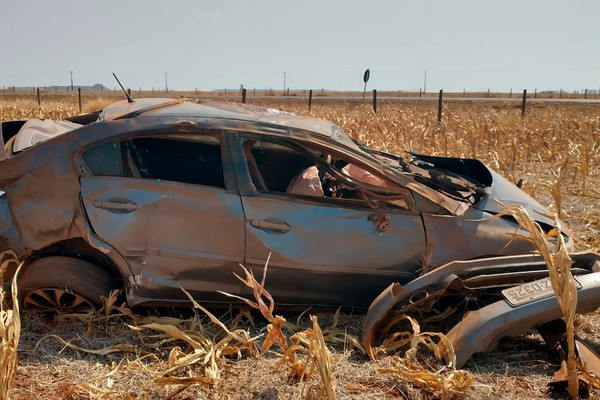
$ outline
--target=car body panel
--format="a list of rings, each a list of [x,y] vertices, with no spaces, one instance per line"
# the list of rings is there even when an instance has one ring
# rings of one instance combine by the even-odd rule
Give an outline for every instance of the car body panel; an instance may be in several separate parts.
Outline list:
[[[81,180],[81,192],[88,219],[95,234],[122,254],[128,261],[137,286],[138,296],[150,298],[186,299],[180,288],[188,290],[192,294],[208,301],[223,300],[222,296],[216,293],[214,288],[218,287],[233,294],[239,294],[240,284],[231,278],[244,259],[244,220],[240,197],[218,188],[164,181],[131,178],[83,176]],[[125,210],[123,205],[132,207]]]
[[[401,210],[387,211],[390,221],[390,229],[383,233],[378,230],[372,217],[383,211],[339,205],[333,199],[301,200],[275,195],[262,194],[255,196],[243,196],[243,203],[246,216],[246,266],[261,270],[267,254],[271,254],[268,268],[269,276],[267,288],[280,304],[325,304],[331,306],[354,306],[366,308],[375,296],[393,280],[408,281],[415,276],[420,267],[421,257],[425,249],[425,239],[421,217],[414,212]],[[276,222],[286,229],[273,229],[268,225],[264,228],[260,227],[259,221]]]

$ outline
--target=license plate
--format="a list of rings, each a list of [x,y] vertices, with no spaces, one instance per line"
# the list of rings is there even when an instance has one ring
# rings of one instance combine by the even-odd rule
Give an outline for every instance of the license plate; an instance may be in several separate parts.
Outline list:
[[[518,286],[503,290],[502,293],[511,306],[518,306],[540,299],[555,295],[551,284],[550,278],[545,278],[539,280],[522,284]],[[575,278],[575,283],[578,290],[582,286]]]

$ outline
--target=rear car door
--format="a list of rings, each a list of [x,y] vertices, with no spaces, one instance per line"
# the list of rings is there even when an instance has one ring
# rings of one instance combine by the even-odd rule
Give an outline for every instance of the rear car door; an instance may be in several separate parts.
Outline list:
[[[221,290],[235,294],[240,292],[240,284],[233,275],[233,271],[239,272],[239,263],[243,262],[244,250],[244,222],[241,202],[233,183],[225,179],[220,134],[179,134],[173,132],[157,135],[145,136],[140,134],[120,140],[102,143],[83,152],[81,159],[89,172],[80,177],[82,200],[93,232],[103,241],[120,253],[128,261],[135,283],[136,295],[144,302],[186,300],[181,288],[188,290],[196,299],[206,301],[225,300],[216,290]]]
[[[318,304],[330,306],[353,305],[367,307],[378,294],[392,282],[406,282],[415,276],[425,250],[425,235],[421,217],[413,208],[398,206],[370,206],[361,198],[336,198],[316,195],[292,194],[291,186],[298,186],[296,175],[312,163],[310,159],[280,141],[273,142],[249,135],[241,135],[237,151],[244,155],[247,172],[238,178],[240,182],[250,180],[250,185],[241,192],[246,221],[246,265],[252,268],[258,277],[267,257],[272,254],[268,265],[267,288],[278,304]],[[244,171],[245,166],[241,165],[235,170]]]

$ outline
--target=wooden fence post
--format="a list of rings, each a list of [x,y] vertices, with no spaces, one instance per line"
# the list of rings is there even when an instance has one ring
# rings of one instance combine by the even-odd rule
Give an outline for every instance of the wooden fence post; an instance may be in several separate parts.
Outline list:
[[[38,106],[40,107],[41,105],[40,90],[41,89],[37,88],[37,98]]]
[[[309,91],[308,109],[309,113],[311,111],[312,105],[312,101],[313,91],[311,88]]]
[[[522,106],[521,113],[521,117],[524,118],[526,114],[526,105],[527,91],[525,88],[523,92]]]
[[[439,92],[438,107],[438,116],[437,118],[438,124],[441,124],[442,120],[442,114],[443,96],[443,91],[442,88]]]
[[[373,109],[374,113],[377,113],[377,91],[375,88],[373,91]]]
[[[78,91],[78,98],[79,108],[79,112],[82,112],[82,106],[81,93],[81,89],[79,86]]]
[[[242,90],[242,103],[246,103],[246,97],[247,89],[245,88],[243,89]]]

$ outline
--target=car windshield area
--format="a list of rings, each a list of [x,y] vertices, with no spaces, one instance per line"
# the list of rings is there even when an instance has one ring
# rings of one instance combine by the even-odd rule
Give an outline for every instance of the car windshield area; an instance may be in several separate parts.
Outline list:
[[[244,155],[253,186],[259,192],[280,194],[288,196],[314,197],[339,200],[376,207],[381,202],[393,207],[409,208],[413,202],[409,193],[378,172],[355,161],[322,149],[306,147],[297,143],[246,138],[242,144]]]

